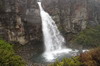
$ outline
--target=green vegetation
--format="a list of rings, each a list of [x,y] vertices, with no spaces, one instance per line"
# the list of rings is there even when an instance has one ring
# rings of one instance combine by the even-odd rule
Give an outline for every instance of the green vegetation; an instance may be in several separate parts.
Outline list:
[[[14,46],[10,44],[3,40],[0,40],[0,66],[25,66],[25,63],[20,56],[17,56],[14,52],[13,47]]]
[[[75,37],[73,41],[71,42],[82,45],[85,47],[90,46],[91,47],[95,47],[100,46],[100,26],[98,26],[94,28],[89,28],[84,30],[77,35]]]
[[[71,58],[66,58],[61,61],[62,62],[57,61],[53,64],[49,66],[79,66],[83,64],[79,61],[79,57],[73,57]]]
[[[88,52],[83,53],[79,56],[78,57],[66,58],[61,61],[62,62],[57,61],[49,66],[100,66],[100,47],[98,48],[93,49]]]

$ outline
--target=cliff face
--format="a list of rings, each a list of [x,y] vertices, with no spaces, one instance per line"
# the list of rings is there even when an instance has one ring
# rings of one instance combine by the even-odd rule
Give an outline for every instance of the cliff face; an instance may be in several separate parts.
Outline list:
[[[21,44],[25,44],[29,42],[29,41],[36,40],[42,41],[42,37],[41,24],[37,24],[39,25],[32,23],[29,22],[29,23],[25,21],[22,20],[20,16],[16,15],[15,17],[15,15],[11,15],[11,13],[7,13],[7,14],[4,15],[3,13],[2,17],[2,21],[0,21],[0,36],[1,36],[5,39],[9,41],[15,42],[19,42]],[[10,19],[8,18],[11,17]]]
[[[37,40],[42,41],[42,37],[41,20],[39,12],[39,7],[38,9],[37,1],[35,0],[1,0],[3,3],[4,4],[3,9],[5,11],[0,11],[0,33],[6,40],[10,41],[14,41],[18,42],[22,44],[25,44],[31,41],[32,40]],[[56,22],[56,23],[61,31],[65,33],[78,33],[80,31],[84,30],[86,27],[91,26],[95,26],[100,24],[100,0],[42,0],[42,3],[44,10],[48,12]]]
[[[15,42],[19,42],[21,44],[25,44],[33,40],[37,40],[42,41],[42,33],[41,26],[42,28],[41,23],[41,21],[39,13],[39,10],[37,4],[35,0],[27,0],[29,1],[25,0],[9,0],[11,1],[7,0],[2,0],[3,5],[4,3],[3,9],[4,7],[3,11],[0,11],[0,36],[3,36],[1,37],[9,41]]]
[[[100,24],[100,8],[99,10],[100,6],[100,1],[98,0],[55,0],[57,1],[53,0],[49,0],[51,1],[45,0],[43,1],[45,10],[49,12],[54,18],[56,22],[60,23],[65,31],[67,32],[71,32],[76,33],[80,31],[85,29],[87,26],[87,25],[94,26]]]

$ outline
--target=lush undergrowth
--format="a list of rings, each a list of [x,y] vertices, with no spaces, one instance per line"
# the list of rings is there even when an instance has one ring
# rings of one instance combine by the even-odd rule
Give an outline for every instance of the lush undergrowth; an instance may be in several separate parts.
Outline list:
[[[23,61],[21,57],[16,55],[13,49],[13,45],[10,44],[3,40],[0,40],[0,66],[25,66],[26,63]]]
[[[79,44],[85,47],[96,47],[100,46],[100,26],[95,27],[93,28],[94,27],[90,28],[88,28],[82,31],[77,35],[75,37],[72,41],[74,43]]]
[[[100,46],[99,48],[93,49],[88,52],[83,53],[79,56],[70,58],[66,58],[61,61],[62,62],[57,61],[49,66],[100,66]]]
[[[61,62],[57,61],[53,64],[49,65],[52,66],[79,66],[83,64],[78,60],[80,60],[79,57],[73,57],[71,58],[64,58]]]

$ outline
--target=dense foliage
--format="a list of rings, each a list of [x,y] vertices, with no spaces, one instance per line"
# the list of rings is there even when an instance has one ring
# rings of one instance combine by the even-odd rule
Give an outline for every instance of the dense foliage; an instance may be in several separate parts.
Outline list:
[[[49,66],[79,66],[83,64],[79,61],[79,57],[73,57],[71,58],[66,58],[64,59],[60,62],[57,61],[53,64]]]
[[[20,56],[18,56],[14,53],[13,46],[12,45],[8,43],[3,40],[0,40],[0,66],[25,66],[25,63]]]
[[[100,46],[99,48],[93,49],[88,52],[83,53],[79,56],[77,57],[67,58],[62,60],[61,62],[57,61],[49,66],[100,66]]]
[[[94,28],[92,27],[93,28],[88,28],[79,33],[74,39],[73,42],[74,43],[82,45],[86,47],[89,46],[95,47],[100,46],[100,26],[98,26]]]

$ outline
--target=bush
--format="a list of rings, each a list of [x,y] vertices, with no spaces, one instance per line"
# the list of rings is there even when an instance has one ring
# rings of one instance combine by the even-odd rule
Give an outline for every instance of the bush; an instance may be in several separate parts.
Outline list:
[[[85,47],[90,46],[95,47],[100,46],[100,26],[93,28],[89,28],[84,30],[77,35],[75,37],[73,41],[71,42],[78,44],[85,46]]]
[[[79,57],[73,57],[71,58],[66,58],[61,61],[62,62],[57,61],[54,63],[49,66],[79,66],[83,64],[79,61]]]
[[[12,45],[8,43],[3,40],[0,40],[0,66],[25,66],[25,63],[20,56],[18,56],[14,53],[13,46]]]
[[[49,66],[100,66],[100,47],[98,48],[96,48],[84,53],[80,54],[80,56],[70,58],[66,58],[61,61],[62,62],[57,61]]]
[[[100,66],[100,46],[99,48],[93,49],[91,51],[84,53],[80,55],[80,59],[83,64],[83,66]]]

